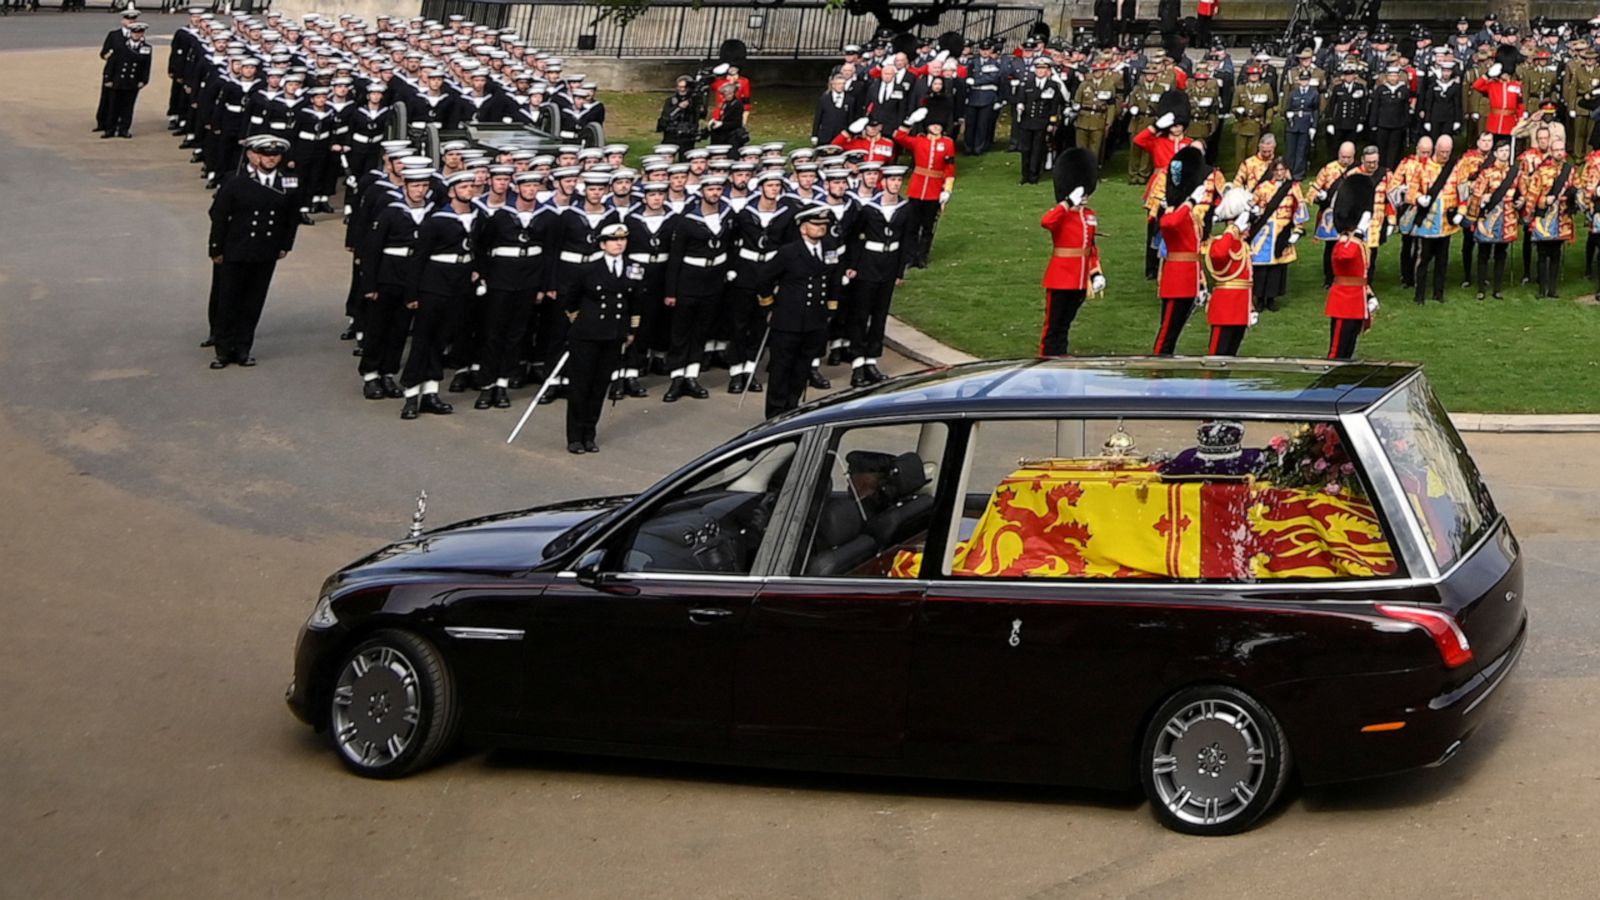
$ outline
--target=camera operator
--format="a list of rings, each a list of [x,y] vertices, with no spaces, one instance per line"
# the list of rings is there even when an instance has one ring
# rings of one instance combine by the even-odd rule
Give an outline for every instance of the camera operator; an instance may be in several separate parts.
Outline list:
[[[738,97],[739,86],[732,82],[724,82],[714,100],[717,105],[708,122],[707,133],[709,143],[726,145],[734,147],[742,147],[749,142],[749,133],[746,128],[748,108],[745,102]]]
[[[676,145],[681,153],[694,147],[698,136],[699,124],[704,112],[704,100],[695,79],[687,75],[681,75],[677,78],[674,92],[665,99],[656,128],[663,136],[663,143]]]

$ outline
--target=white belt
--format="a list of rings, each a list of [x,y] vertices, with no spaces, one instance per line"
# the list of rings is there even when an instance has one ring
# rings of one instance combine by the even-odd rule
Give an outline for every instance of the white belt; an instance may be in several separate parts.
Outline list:
[[[244,109],[243,105],[224,104],[224,107],[227,111],[235,113],[242,113]]]
[[[887,243],[868,241],[863,243],[863,248],[869,252],[880,253],[885,253],[897,251],[900,246],[900,242]]]
[[[263,117],[257,116],[250,116],[249,121],[253,124],[263,124],[265,120]]]
[[[776,251],[764,253],[746,249],[740,249],[739,254],[740,258],[750,261],[759,263],[763,263],[773,259],[776,255]]]
[[[654,255],[641,253],[635,254],[628,254],[627,258],[632,261],[645,264],[658,264],[667,262],[669,258],[669,254],[662,254]]]
[[[511,247],[497,247],[490,250],[489,255],[493,257],[518,258],[536,256],[542,254],[543,248],[539,246],[521,247]]]
[[[287,130],[289,126],[288,123],[282,122],[274,122],[268,123],[270,128],[276,130]]]
[[[298,137],[303,140],[312,141],[324,140],[327,139],[328,135],[311,132],[298,132]]]
[[[415,254],[414,247],[397,247],[386,247],[382,248],[382,254],[397,257],[409,257]]]
[[[359,133],[351,134],[352,139],[361,143],[369,143],[376,142],[382,136],[371,136]]]
[[[973,85],[971,89],[984,90],[997,90],[1000,85],[986,84],[981,85]]]
[[[579,264],[591,262],[597,260],[603,255],[600,251],[587,255],[571,251],[562,251],[559,255],[559,259],[563,262]]]
[[[471,262],[472,258],[470,255],[440,254],[434,254],[429,257],[429,261],[448,264],[465,264]]]
[[[723,264],[727,259],[727,254],[721,254],[715,257],[707,258],[686,257],[682,260],[684,264],[703,268],[713,267]]]

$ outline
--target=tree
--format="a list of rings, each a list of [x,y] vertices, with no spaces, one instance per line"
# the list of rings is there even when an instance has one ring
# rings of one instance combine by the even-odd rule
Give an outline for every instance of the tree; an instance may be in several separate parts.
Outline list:
[[[921,26],[936,24],[947,10],[965,8],[975,0],[929,0],[925,3],[901,8],[903,16],[897,18],[889,0],[825,0],[827,6],[854,15],[872,15],[880,28],[900,33]],[[595,0],[604,10],[602,16],[624,25],[643,13],[651,4],[652,0]],[[753,0],[759,5],[781,5],[785,0]],[[692,6],[699,8],[699,0],[693,0]]]

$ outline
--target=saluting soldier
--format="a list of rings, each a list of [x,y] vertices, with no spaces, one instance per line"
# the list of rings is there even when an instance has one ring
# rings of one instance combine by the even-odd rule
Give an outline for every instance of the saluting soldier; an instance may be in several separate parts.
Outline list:
[[[608,384],[613,378],[624,347],[633,342],[640,320],[636,307],[636,288],[643,271],[624,260],[629,234],[627,227],[618,221],[603,225],[598,236],[601,253],[598,260],[582,265],[562,300],[569,327],[567,340],[570,381],[566,422],[567,451],[574,454],[599,452],[596,441],[597,425],[604,407]]]
[[[1340,236],[1335,245],[1332,262],[1334,274],[1333,284],[1328,290],[1325,313],[1330,320],[1329,359],[1346,360],[1353,358],[1358,338],[1370,326],[1379,304],[1369,285],[1369,260],[1365,236],[1373,224],[1371,208],[1367,200],[1377,190],[1366,174],[1358,172],[1348,176],[1344,187],[1334,199],[1333,223]]]
[[[927,268],[938,217],[953,194],[956,178],[956,143],[943,132],[949,123],[940,115],[930,115],[928,108],[924,107],[914,111],[894,134],[895,142],[911,156],[910,178],[905,186],[906,201],[911,214],[905,235],[905,266]]]
[[[1516,80],[1517,65],[1520,55],[1514,47],[1502,44],[1485,73],[1473,83],[1474,90],[1488,98],[1483,127],[1496,136],[1497,143],[1508,141],[1514,129],[1523,118],[1526,102],[1522,83]]]
[[[1263,135],[1271,131],[1271,112],[1277,105],[1277,95],[1273,86],[1263,79],[1263,68],[1258,64],[1253,62],[1245,67],[1245,82],[1238,87],[1234,100],[1234,113],[1235,159],[1243,160]]]
[[[1091,290],[1097,294],[1103,293],[1106,282],[1102,273],[1096,240],[1098,222],[1096,213],[1085,204],[1098,185],[1099,166],[1091,150],[1075,146],[1064,151],[1054,166],[1054,183],[1057,202],[1041,219],[1040,225],[1052,235],[1052,255],[1043,276],[1046,299],[1045,320],[1041,335],[1040,356],[1064,356],[1070,350],[1070,328]]]
[[[210,210],[209,255],[213,263],[213,302],[210,339],[216,354],[209,367],[220,370],[231,363],[246,367],[257,364],[251,353],[257,328],[277,262],[292,251],[297,229],[298,179],[278,172],[289,142],[274,136],[253,137],[246,149],[247,168],[225,180],[213,198]]]
[[[1090,150],[1099,162],[1104,162],[1106,134],[1117,116],[1120,103],[1121,79],[1111,69],[1109,58],[1103,53],[1098,53],[1092,65],[1091,73],[1078,87],[1073,101],[1079,109],[1074,121],[1076,145]]]
[[[805,389],[811,364],[824,350],[830,316],[836,311],[843,265],[838,239],[831,233],[835,223],[834,212],[823,204],[797,212],[794,217],[798,238],[784,245],[763,275],[766,281],[760,290],[763,305],[767,310],[768,343],[771,353],[768,369],[769,385],[764,414],[769,418],[798,407]]]
[[[424,165],[399,169],[404,193],[376,212],[367,228],[356,237],[358,291],[362,305],[360,317],[364,331],[363,352],[357,368],[363,382],[363,396],[369,400],[403,397],[403,391],[398,382],[406,339],[412,318],[407,291],[423,218],[430,210],[429,196],[434,170]]]
[[[1174,355],[1179,337],[1197,301],[1205,292],[1200,259],[1201,229],[1195,207],[1209,197],[1209,178],[1211,170],[1199,148],[1187,145],[1173,156],[1167,168],[1167,185],[1163,213],[1158,220],[1159,233],[1168,251],[1160,272],[1158,293],[1162,303],[1162,313],[1152,355],[1169,356]]]
[[[475,269],[475,241],[478,229],[477,211],[472,202],[478,191],[475,174],[464,170],[446,178],[448,202],[431,211],[422,221],[407,283],[407,307],[414,311],[411,347],[401,373],[400,382],[405,400],[400,418],[412,421],[421,413],[448,415],[454,408],[439,397],[446,348],[454,340],[478,275]]]
[[[120,137],[131,138],[131,123],[138,93],[147,84],[150,77],[152,50],[145,40],[146,24],[135,22],[129,26],[126,40],[115,41],[105,67],[106,76],[105,89],[109,92],[108,113],[102,138]]]

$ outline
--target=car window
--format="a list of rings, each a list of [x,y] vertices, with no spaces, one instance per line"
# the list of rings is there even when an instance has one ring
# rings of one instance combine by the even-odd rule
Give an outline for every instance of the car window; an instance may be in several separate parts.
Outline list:
[[[628,532],[614,554],[616,568],[621,572],[749,575],[768,536],[772,511],[788,479],[798,446],[798,438],[756,448],[714,464],[657,500]]]
[[[1479,471],[1444,410],[1424,379],[1419,377],[1377,406],[1368,417],[1412,507],[1437,564],[1442,568],[1452,565],[1499,516]]]
[[[817,473],[814,494],[807,501],[794,575],[817,577],[916,577],[936,506],[936,490],[950,430],[944,423],[916,423],[836,429],[823,453],[823,470]]]
[[[953,515],[954,535],[939,571],[955,578],[1126,579],[1240,583],[1264,580],[1369,578],[1396,574],[1397,566],[1381,519],[1370,501],[1357,461],[1348,456],[1337,423],[1174,419],[1041,419],[974,422]]]

